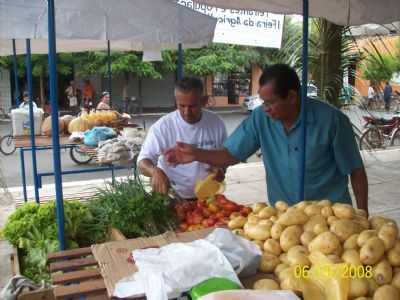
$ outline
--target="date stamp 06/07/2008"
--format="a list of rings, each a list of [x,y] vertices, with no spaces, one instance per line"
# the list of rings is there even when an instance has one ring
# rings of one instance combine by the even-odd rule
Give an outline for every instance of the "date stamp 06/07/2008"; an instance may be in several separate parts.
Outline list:
[[[297,265],[294,269],[294,275],[296,279],[305,278],[309,278],[312,274],[317,277],[342,278],[348,279],[365,278],[372,278],[373,274],[372,270],[372,266],[355,265],[345,264],[340,265],[324,264],[313,266],[311,271],[309,266]]]

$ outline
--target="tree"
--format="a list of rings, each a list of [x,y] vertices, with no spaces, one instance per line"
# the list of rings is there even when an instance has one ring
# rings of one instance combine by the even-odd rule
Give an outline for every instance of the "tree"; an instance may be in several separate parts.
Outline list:
[[[122,75],[124,79],[123,89],[122,94],[125,99],[127,96],[127,91],[129,84],[130,76],[134,75],[140,78],[161,78],[164,73],[175,70],[175,66],[176,54],[171,51],[163,51],[162,54],[163,62],[143,62],[141,53],[133,52],[111,52],[111,71],[113,76],[118,75]],[[85,76],[95,74],[100,74],[107,77],[108,71],[108,57],[106,52],[85,52],[75,57],[75,64],[79,66],[77,70],[77,75]]]

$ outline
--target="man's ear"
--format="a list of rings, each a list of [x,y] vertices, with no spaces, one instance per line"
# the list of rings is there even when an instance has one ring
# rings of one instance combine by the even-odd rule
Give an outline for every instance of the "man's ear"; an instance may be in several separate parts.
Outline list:
[[[298,97],[298,93],[294,90],[289,90],[288,95],[288,100],[292,103],[294,104],[296,102]]]

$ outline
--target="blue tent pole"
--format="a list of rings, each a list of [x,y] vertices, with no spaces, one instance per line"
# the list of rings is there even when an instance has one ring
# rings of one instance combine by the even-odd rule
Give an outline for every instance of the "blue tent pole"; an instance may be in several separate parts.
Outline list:
[[[177,77],[178,81],[182,79],[183,77],[183,52],[182,45],[180,42],[178,45],[178,54]]]
[[[308,66],[308,30],[309,8],[309,4],[308,0],[303,0],[303,31],[302,64],[302,74],[301,97],[301,129],[300,152],[300,176],[299,199],[297,200],[301,201],[305,199],[305,178],[306,146],[306,127],[307,109],[306,105],[307,97]]]
[[[55,22],[55,15],[54,0],[48,0],[48,38],[49,52],[48,56],[49,66],[50,90],[51,115],[52,127],[53,160],[55,181],[56,201],[56,213],[58,229],[58,238],[60,245],[60,250],[65,250],[64,223],[64,216],[63,197],[61,168],[60,151],[59,134],[58,113],[57,90],[56,55]]]
[[[18,75],[17,62],[16,49],[16,44],[15,39],[12,39],[13,53],[13,65],[14,77],[15,95],[16,106],[18,107],[20,103],[20,96],[19,92]]]
[[[111,63],[112,63],[111,58],[111,53],[110,40],[107,40],[107,46],[108,70],[108,90],[110,97],[110,107],[112,103],[112,80]]]
[[[34,184],[35,199],[36,203],[39,203],[38,176],[37,173],[37,163],[36,154],[35,135],[34,115],[33,106],[33,96],[32,77],[31,54],[31,50],[30,39],[26,39],[26,64],[27,78],[29,98],[29,121],[31,148],[33,174]]]

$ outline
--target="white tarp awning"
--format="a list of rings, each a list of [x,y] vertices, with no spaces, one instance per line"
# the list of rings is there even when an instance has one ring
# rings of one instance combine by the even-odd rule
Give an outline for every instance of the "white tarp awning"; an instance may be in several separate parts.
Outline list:
[[[57,52],[74,52],[92,50],[103,50],[107,48],[107,39],[112,41],[112,50],[135,50],[176,49],[178,43],[182,43],[184,48],[194,48],[206,45],[212,41],[216,23],[216,19],[212,18],[176,4],[174,0],[55,0],[55,9]],[[47,32],[48,28],[47,1],[41,0],[0,0],[0,55],[12,55],[12,48],[11,39],[19,39],[17,49],[25,49],[24,39],[32,39],[32,53],[47,53]]]
[[[400,20],[400,0],[309,0],[309,15],[312,17],[321,17],[340,25],[360,25],[370,23],[385,24]],[[195,0],[196,2],[218,7],[222,8],[241,9],[255,10],[275,13],[294,14],[303,14],[303,0]]]

